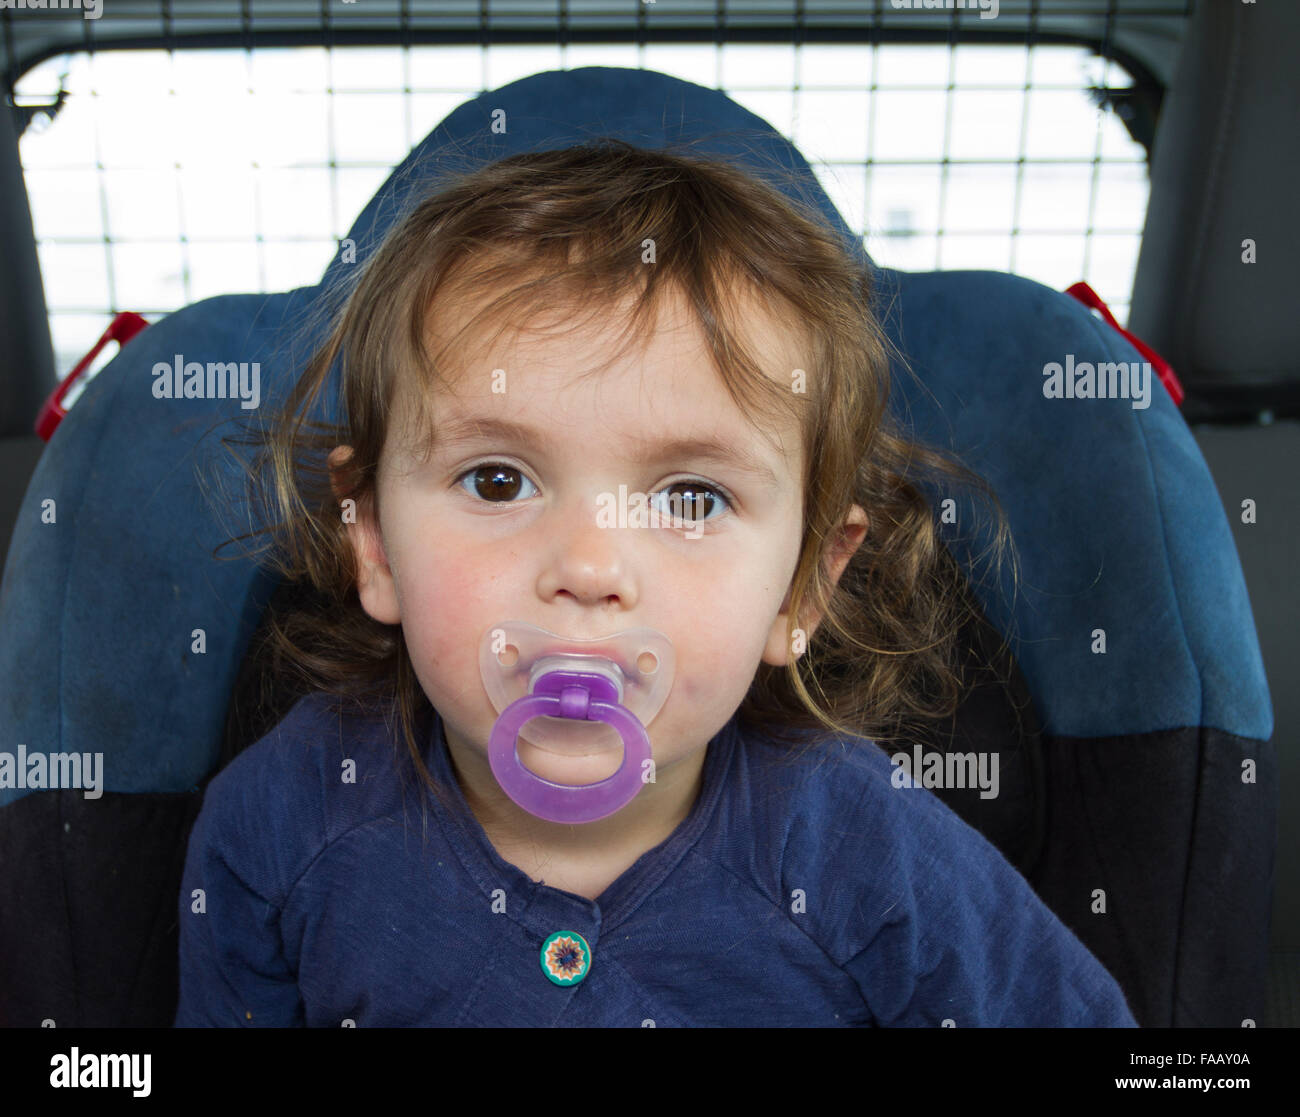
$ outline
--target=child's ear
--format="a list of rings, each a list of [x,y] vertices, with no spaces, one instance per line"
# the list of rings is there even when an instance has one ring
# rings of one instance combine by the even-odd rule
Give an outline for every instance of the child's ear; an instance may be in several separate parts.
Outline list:
[[[361,499],[341,509],[349,541],[352,548],[358,573],[357,589],[363,607],[369,616],[383,624],[400,624],[400,610],[394,577],[383,544],[380,526],[374,515],[371,501]],[[328,459],[332,490],[341,503],[353,489],[353,481],[346,475],[346,465],[352,454],[350,446],[339,446],[330,452]]]
[[[793,648],[787,630],[789,623],[789,610],[792,592],[792,587],[787,593],[769,634],[762,661],[773,666],[785,666],[792,654],[796,659],[805,651],[823,617],[821,612],[815,611],[805,615],[802,622],[795,627],[803,631],[802,647],[797,651]],[[847,514],[834,541],[823,558],[832,586],[837,584],[849,561],[862,542],[867,531],[868,519],[864,511],[854,504]]]

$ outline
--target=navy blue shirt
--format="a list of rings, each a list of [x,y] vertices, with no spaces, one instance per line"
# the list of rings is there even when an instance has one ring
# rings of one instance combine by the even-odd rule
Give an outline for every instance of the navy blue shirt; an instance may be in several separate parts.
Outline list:
[[[735,717],[709,744],[698,797],[688,817],[667,840],[644,854],[594,901],[534,881],[498,854],[464,802],[436,714],[422,744],[431,772],[456,802],[451,813],[397,771],[404,746],[382,719],[338,714],[319,693],[302,699],[279,725],[211,780],[189,842],[180,901],[180,994],[175,1026],[644,1026],[1051,1026],[1136,1026],[1118,984],[993,846],[927,789],[894,787],[889,757],[876,745],[845,739],[790,763],[791,749],[740,731]],[[542,947],[558,931],[586,941],[560,960],[576,964],[583,977],[571,985],[556,984],[542,967]],[[355,761],[355,782],[345,781],[346,760]]]

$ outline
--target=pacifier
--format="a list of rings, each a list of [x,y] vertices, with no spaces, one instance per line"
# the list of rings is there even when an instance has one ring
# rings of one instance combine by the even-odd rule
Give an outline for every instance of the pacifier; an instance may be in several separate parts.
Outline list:
[[[646,626],[595,639],[570,640],[523,621],[506,621],[488,628],[480,642],[479,665],[484,688],[499,715],[491,732],[488,751],[491,771],[504,791],[517,805],[537,817],[553,822],[578,823],[597,821],[623,808],[636,796],[652,773],[651,745],[645,728],[661,710],[672,685],[676,657],[668,637]],[[558,785],[523,766],[516,749],[519,738],[547,751],[570,754],[623,747],[623,759],[617,773],[589,785]]]

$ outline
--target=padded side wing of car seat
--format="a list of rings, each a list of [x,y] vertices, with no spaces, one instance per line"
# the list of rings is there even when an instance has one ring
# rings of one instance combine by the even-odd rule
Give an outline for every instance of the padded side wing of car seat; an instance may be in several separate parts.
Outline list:
[[[0,1022],[30,1027],[50,1018],[59,1026],[167,1026],[175,1009],[177,951],[176,902],[188,833],[199,807],[202,786],[216,769],[229,696],[246,645],[273,587],[249,559],[214,560],[219,544],[249,525],[236,495],[243,475],[221,441],[278,399],[299,333],[288,329],[310,293],[220,297],[187,307],[144,331],[95,377],[56,431],[37,466],[21,509],[0,592],[0,724],[7,730],[3,751],[102,757],[98,790],[0,788]],[[207,364],[237,362],[259,367],[259,409],[243,409],[238,399],[156,397],[154,367],[179,361]]]
[[[1272,708],[1245,582],[1223,505],[1191,431],[1154,375],[1147,408],[1122,398],[1048,398],[1043,391],[1047,363],[1142,362],[1134,347],[1071,298],[1025,279],[993,272],[880,273],[892,306],[886,327],[925,387],[897,378],[902,405],[919,436],[955,451],[992,482],[1009,517],[1022,565],[1019,587],[1006,570],[994,593],[980,578],[975,585],[996,628],[1008,633],[1043,720],[1048,813],[1044,858],[1030,879],[1044,899],[1120,981],[1140,1024],[1238,1027],[1263,1015],[1278,791]],[[973,512],[961,499],[948,544],[968,568],[987,534],[972,527]]]

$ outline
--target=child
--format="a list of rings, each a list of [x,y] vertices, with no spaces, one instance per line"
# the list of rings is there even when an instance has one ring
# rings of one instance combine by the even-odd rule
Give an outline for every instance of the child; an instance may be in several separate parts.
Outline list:
[[[961,688],[954,665],[958,576],[943,553],[926,500],[906,475],[919,464],[952,481],[979,481],[957,464],[907,441],[889,425],[887,345],[870,309],[870,272],[811,211],[736,169],[682,152],[646,151],[615,141],[507,158],[446,186],[399,222],[359,276],[326,345],[304,372],[266,446],[273,560],[284,578],[310,585],[324,603],[276,624],[276,654],[313,687],[281,723],[213,778],[189,843],[181,900],[179,1026],[710,1026],[1134,1026],[1119,986],[992,845],[930,793],[897,790],[884,742],[910,721],[951,715]],[[673,688],[646,728],[654,752],[649,779],[620,810],[576,825],[537,816],[504,790],[487,755],[496,715],[478,657],[484,635],[505,620],[534,625],[573,643],[650,627],[672,644]],[[592,785],[620,769],[622,750],[518,738],[518,762],[555,785]],[[650,528],[610,525],[595,513],[602,499],[625,492],[690,510]],[[338,427],[306,419],[333,374],[342,376]]]

